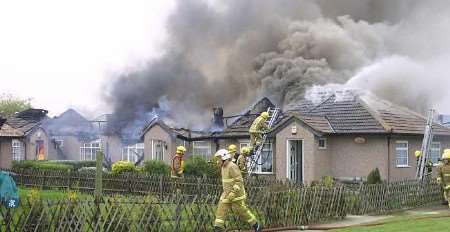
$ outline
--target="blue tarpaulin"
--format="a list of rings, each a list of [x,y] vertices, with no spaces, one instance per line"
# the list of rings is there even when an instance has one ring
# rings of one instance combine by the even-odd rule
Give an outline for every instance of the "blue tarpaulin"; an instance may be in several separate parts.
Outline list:
[[[14,181],[12,177],[6,172],[0,171],[0,199],[2,204],[7,208],[17,208],[19,205],[19,197],[18,190]]]

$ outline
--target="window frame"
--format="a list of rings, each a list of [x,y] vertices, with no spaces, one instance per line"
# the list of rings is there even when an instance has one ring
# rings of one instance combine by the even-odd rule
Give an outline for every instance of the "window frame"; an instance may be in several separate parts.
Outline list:
[[[436,142],[432,142],[430,149],[430,158],[432,162],[433,160],[432,154],[433,152],[433,145],[437,145],[436,144],[440,147],[439,148],[437,152],[436,162],[437,163],[433,162],[433,166],[437,166],[439,162],[439,160],[442,148],[441,143],[440,141],[434,141]]]
[[[136,161],[140,158],[135,153],[140,154],[139,151],[140,150],[142,151],[142,155],[144,155],[145,148],[145,144],[143,143],[137,143],[132,145],[124,146],[122,148],[122,157],[121,157],[123,161],[128,161],[133,163],[138,162]],[[135,159],[129,159],[134,156]],[[135,152],[132,151],[134,150]]]
[[[202,140],[204,141],[193,141],[192,144],[192,155],[199,155],[207,160],[211,159],[212,158],[212,154],[211,143],[210,141],[206,141]],[[206,154],[199,154],[194,151],[197,149],[207,149],[207,150]],[[207,145],[195,145],[198,143],[207,143]]]
[[[24,142],[18,139],[13,139],[11,142],[11,150],[12,160],[16,161],[20,161],[25,159],[25,146]],[[18,154],[17,156],[17,152],[14,152],[18,150]]]
[[[327,148],[327,139],[325,138],[318,138],[318,149],[322,150],[326,150]],[[324,141],[324,146],[322,146],[320,145],[320,141]]]
[[[270,150],[269,150],[272,154],[271,162],[272,172],[262,171],[262,165],[256,165],[256,169],[254,173],[253,171],[254,174],[269,175],[274,173],[273,171],[274,167],[273,165],[274,161],[273,150],[273,143],[271,142],[267,142],[263,144],[265,145],[269,145],[270,146]],[[240,142],[240,144],[239,144],[241,149],[246,146],[250,146],[250,142]],[[251,159],[249,158],[247,158],[247,165],[250,165],[251,163]],[[260,164],[260,160],[256,161]],[[262,156],[260,156],[260,159],[261,159]],[[264,149],[263,150],[264,152]]]
[[[410,167],[409,164],[409,142],[406,140],[399,140],[395,142],[395,164],[397,168],[406,168]],[[406,151],[406,164],[398,164],[398,161],[399,159],[397,151]],[[406,144],[406,147],[397,147],[398,144]]]
[[[96,154],[100,149],[101,151],[101,140],[95,140],[87,143],[83,143],[81,147],[80,148],[80,160],[85,161],[95,161],[96,159]],[[87,155],[91,156],[90,157],[90,159],[86,159]],[[89,151],[90,154],[86,154],[88,153],[85,151]],[[94,146],[94,144],[98,145],[99,146]],[[83,152],[84,150],[84,154]]]
[[[154,160],[159,160],[163,161],[166,152],[165,145],[166,142],[164,140],[152,139],[152,150],[151,159]],[[158,156],[157,158],[156,150],[155,148],[158,142],[159,144],[160,142],[162,150],[161,158],[160,160]]]

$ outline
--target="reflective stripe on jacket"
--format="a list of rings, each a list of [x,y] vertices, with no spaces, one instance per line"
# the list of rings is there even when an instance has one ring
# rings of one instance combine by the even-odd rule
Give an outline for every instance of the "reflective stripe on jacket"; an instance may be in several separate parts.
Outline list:
[[[228,162],[226,165],[222,167],[222,174],[223,192],[220,199],[223,203],[228,203],[246,199],[246,195],[242,176],[240,171],[237,165],[232,162]]]

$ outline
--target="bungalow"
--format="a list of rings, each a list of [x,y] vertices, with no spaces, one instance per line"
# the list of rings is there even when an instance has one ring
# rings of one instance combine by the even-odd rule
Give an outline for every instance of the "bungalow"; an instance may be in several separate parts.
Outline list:
[[[0,168],[11,168],[11,160],[36,159],[47,159],[49,152],[49,138],[47,134],[43,129],[39,127],[44,121],[48,119],[46,110],[38,109],[30,109],[17,113],[13,116],[7,119],[2,125],[0,131],[1,144],[0,155]]]
[[[288,179],[295,182],[304,183],[319,179],[324,176],[332,176],[338,178],[365,178],[371,170],[378,168],[383,179],[394,180],[414,177],[416,168],[415,150],[420,150],[426,121],[425,117],[411,110],[380,99],[370,94],[360,94],[345,91],[327,96],[322,96],[318,102],[303,100],[283,111],[270,132],[268,140],[264,146],[263,153],[256,169],[256,174],[271,175],[281,180]],[[145,147],[145,159],[159,159],[169,163],[174,154],[177,145],[185,145],[188,149],[187,155],[201,155],[208,159],[218,148],[224,148],[231,144],[235,144],[241,147],[249,145],[249,138],[248,129],[253,121],[261,112],[274,105],[269,99],[264,98],[242,115],[237,116],[235,120],[223,130],[218,132],[196,132],[185,129],[169,127],[161,121],[154,121],[147,126],[143,132],[142,137]],[[450,147],[450,129],[436,122],[433,126],[435,136],[431,150],[431,160],[436,164],[444,148]]]

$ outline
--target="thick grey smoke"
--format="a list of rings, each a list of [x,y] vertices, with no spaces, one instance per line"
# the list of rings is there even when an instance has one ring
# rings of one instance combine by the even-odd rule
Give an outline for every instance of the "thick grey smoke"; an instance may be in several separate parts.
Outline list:
[[[380,75],[359,77],[366,69],[396,55],[403,57],[416,57],[430,61],[429,55],[439,47],[450,35],[444,28],[445,21],[439,21],[437,27],[432,20],[444,20],[434,17],[433,9],[443,13],[446,18],[449,12],[444,0],[438,1],[402,0],[395,1],[387,0],[277,0],[225,0],[221,1],[179,0],[167,26],[169,37],[165,53],[161,58],[150,61],[144,69],[131,71],[114,82],[108,94],[108,100],[114,104],[117,128],[122,128],[141,115],[158,109],[180,126],[201,129],[207,127],[213,106],[224,106],[226,113],[237,112],[259,97],[268,96],[275,100],[277,104],[287,106],[302,98],[305,90],[312,86],[332,83],[343,84],[356,75],[356,79],[386,82]],[[391,84],[374,89],[358,81],[350,81],[351,86],[367,88],[386,98],[405,104],[405,96],[396,94]],[[435,44],[426,44],[427,36],[445,36]],[[384,89],[389,89],[388,94],[384,96]],[[424,68],[423,74],[430,72]],[[424,105],[432,101],[424,100]],[[395,70],[389,73],[395,76]],[[381,76],[387,76],[380,71]],[[413,62],[421,64],[419,60]]]

